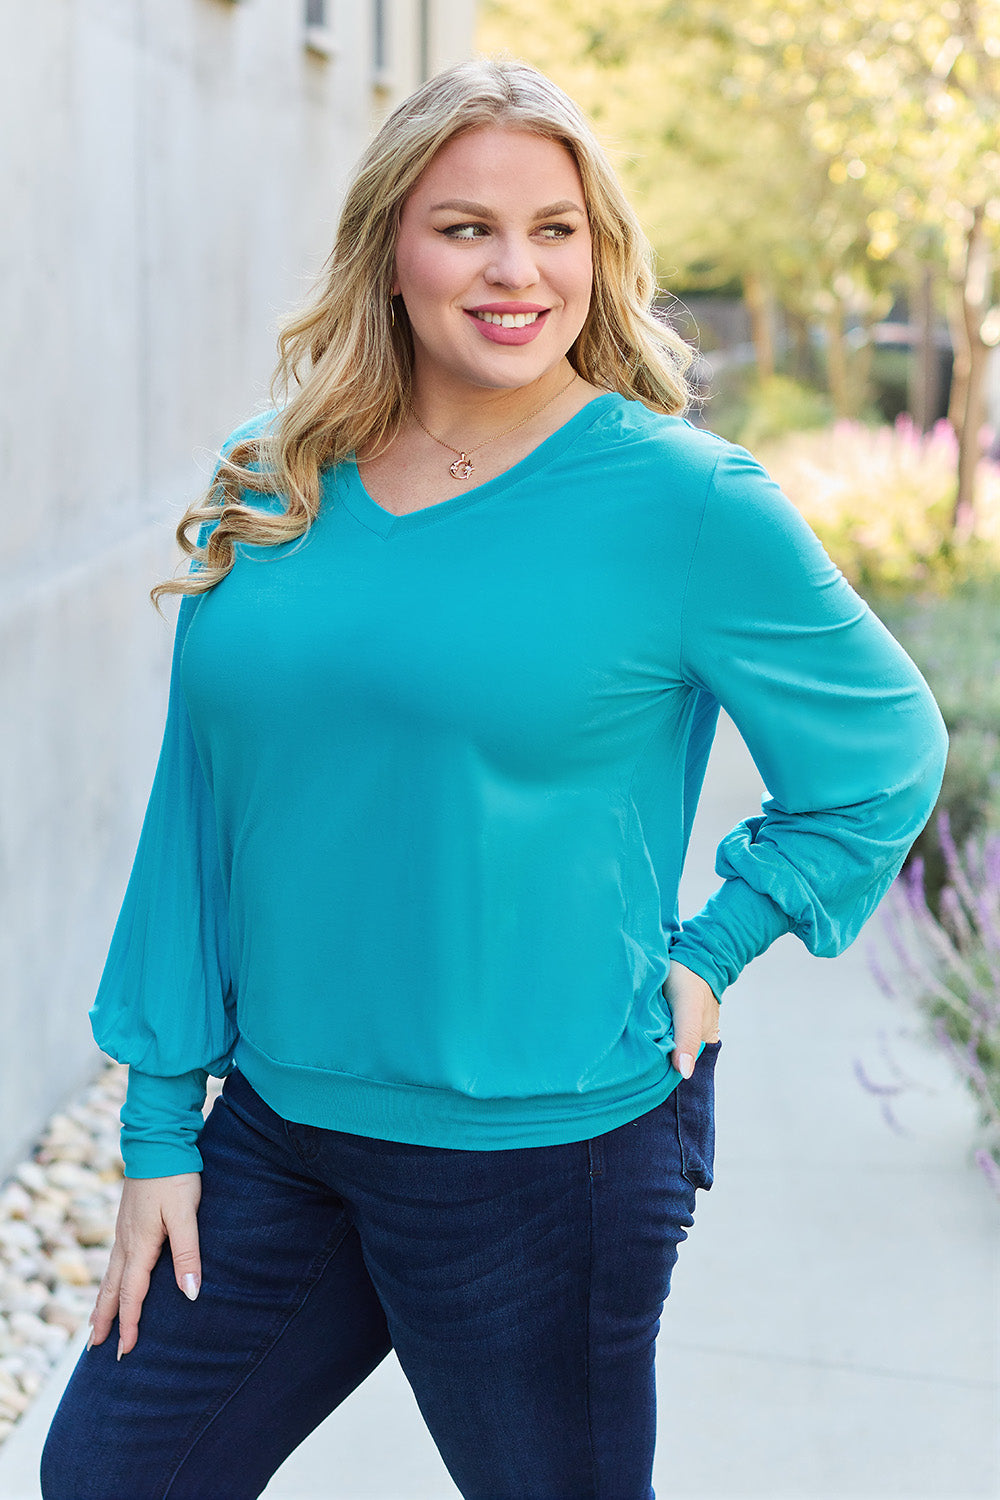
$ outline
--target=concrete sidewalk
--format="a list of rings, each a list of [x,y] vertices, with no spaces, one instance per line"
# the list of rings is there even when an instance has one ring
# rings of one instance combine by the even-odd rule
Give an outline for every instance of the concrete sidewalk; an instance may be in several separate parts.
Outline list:
[[[934,1055],[898,1033],[914,1024],[906,1009],[883,998],[869,976],[865,958],[878,918],[854,948],[837,960],[816,960],[794,939],[784,938],[746,971],[724,1000],[723,1049],[717,1068],[716,1186],[699,1196],[698,1221],[681,1251],[658,1342],[659,1437],[654,1482],[659,1500],[996,1500],[1000,1494],[998,1367],[1000,1340],[1000,1209],[968,1157],[974,1126],[973,1107]],[[265,1491],[268,1500],[453,1500],[458,1494],[438,1456],[393,1355],[290,1457]],[[759,804],[760,780],[732,726],[724,720],[715,746],[685,879],[682,911],[693,911],[717,883],[712,867],[718,839]],[[85,1339],[81,1335],[0,1454],[0,1500],[38,1500],[37,1461],[48,1422]],[[857,1056],[879,1075],[879,1028],[889,1031],[894,1053],[929,1089],[902,1100],[898,1112],[911,1135],[893,1135],[852,1073]]]

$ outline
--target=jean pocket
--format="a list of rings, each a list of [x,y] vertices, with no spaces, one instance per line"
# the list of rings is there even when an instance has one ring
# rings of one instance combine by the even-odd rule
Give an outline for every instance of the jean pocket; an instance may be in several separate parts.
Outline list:
[[[286,1134],[286,1122],[259,1095],[237,1066],[226,1076],[220,1099],[242,1120],[272,1141],[283,1142]]]
[[[710,1189],[714,1179],[715,1121],[715,1098],[714,1077],[715,1067],[722,1042],[705,1043],[691,1077],[680,1081],[675,1091],[678,1135],[682,1175],[696,1188]]]

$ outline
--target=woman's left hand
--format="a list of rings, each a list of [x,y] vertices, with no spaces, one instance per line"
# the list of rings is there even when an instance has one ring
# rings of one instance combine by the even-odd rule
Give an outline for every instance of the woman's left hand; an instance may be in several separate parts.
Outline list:
[[[719,1018],[721,1007],[708,983],[699,975],[671,959],[669,974],[664,986],[664,993],[673,1016],[674,1048],[670,1055],[671,1064],[686,1078],[691,1076],[701,1042],[716,1042],[720,1036]]]

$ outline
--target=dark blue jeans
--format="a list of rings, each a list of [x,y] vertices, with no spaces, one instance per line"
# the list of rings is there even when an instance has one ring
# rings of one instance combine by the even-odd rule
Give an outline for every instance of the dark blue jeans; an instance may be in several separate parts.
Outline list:
[[[691,1078],[643,1117],[588,1140],[542,1147],[471,1151],[404,1144],[288,1122],[268,1107],[238,1070],[228,1077],[199,1137],[204,1163],[199,1221],[203,1274],[200,1296],[191,1304],[177,1288],[167,1245],[154,1269],[134,1350],[117,1362],[117,1332],[81,1355],[50,1427],[40,1465],[44,1500],[248,1500],[259,1495],[285,1458],[394,1349],[442,1458],[465,1500],[650,1500],[655,1428],[654,1344],[679,1245],[693,1223],[695,1192],[713,1181],[715,1044],[704,1047]]]

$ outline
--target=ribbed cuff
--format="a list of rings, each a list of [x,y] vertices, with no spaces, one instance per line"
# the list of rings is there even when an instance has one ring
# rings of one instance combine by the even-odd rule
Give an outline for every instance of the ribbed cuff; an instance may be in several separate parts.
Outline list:
[[[127,1178],[152,1178],[202,1170],[203,1162],[196,1143],[204,1122],[203,1111],[206,1096],[208,1072],[200,1068],[177,1076],[163,1077],[143,1073],[130,1066],[126,1098],[121,1111],[121,1149]]]
[[[777,904],[738,878],[724,882],[695,917],[685,923],[670,947],[670,957],[704,978],[718,999],[752,959],[762,953],[779,937],[791,930],[792,920]]]

